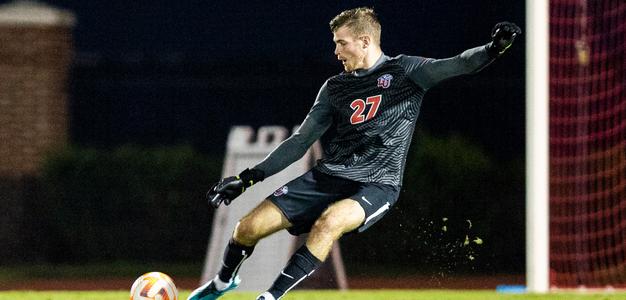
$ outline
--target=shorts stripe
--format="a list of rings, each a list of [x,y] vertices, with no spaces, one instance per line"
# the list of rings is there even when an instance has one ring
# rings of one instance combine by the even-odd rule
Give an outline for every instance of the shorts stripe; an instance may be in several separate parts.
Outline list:
[[[384,212],[389,209],[390,205],[389,201],[388,203],[387,201],[386,204],[381,207],[375,212],[371,215],[365,220],[364,224],[367,224],[370,220],[383,213]]]

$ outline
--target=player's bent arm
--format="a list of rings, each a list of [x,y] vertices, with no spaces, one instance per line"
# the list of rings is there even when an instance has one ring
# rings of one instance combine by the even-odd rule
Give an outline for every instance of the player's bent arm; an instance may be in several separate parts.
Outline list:
[[[251,169],[246,169],[236,176],[232,176],[224,178],[214,185],[206,194],[206,198],[210,205],[216,208],[223,202],[227,205],[244,192],[246,189],[285,168],[303,156],[309,148],[330,126],[332,122],[332,116],[330,106],[328,102],[325,85],[324,85],[318,94],[318,96],[312,108],[300,127],[294,134],[284,141],[262,161]]]
[[[252,169],[262,170],[265,174],[268,177],[277,173],[284,169],[302,157],[310,147],[321,135],[329,127],[323,124],[320,124],[311,120],[308,122],[304,121],[299,130],[283,142],[275,149],[262,161]]]
[[[326,89],[326,84],[324,84],[321,89],[313,106],[301,125],[294,134],[284,141],[263,160],[252,169],[262,170],[266,177],[276,174],[302,157],[314,142],[322,136],[325,131],[329,128],[332,122],[332,117],[330,105],[328,101]]]
[[[283,142],[260,163],[251,169],[246,169],[236,176],[227,177],[221,180],[212,187],[207,194],[206,197],[211,206],[217,208],[223,202],[227,205],[244,192],[246,189],[285,168],[303,156],[309,148],[329,126],[321,124],[307,117],[297,132]]]

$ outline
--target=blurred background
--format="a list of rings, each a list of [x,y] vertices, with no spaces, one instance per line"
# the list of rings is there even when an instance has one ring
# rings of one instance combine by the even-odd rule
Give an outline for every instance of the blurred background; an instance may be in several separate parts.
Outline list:
[[[328,22],[342,10],[360,6],[374,7],[382,24],[382,49],[388,55],[406,54],[437,58],[454,56],[466,49],[488,43],[492,26],[506,19],[524,28],[524,1],[335,1],[331,2],[295,1],[230,2],[198,1],[0,1],[0,214],[0,288],[10,286],[9,278],[38,278],[53,273],[70,277],[101,276],[135,277],[152,267],[195,284],[200,275],[214,214],[203,198],[209,185],[220,178],[227,134],[233,125],[281,125],[290,128],[301,123],[324,80],[343,70],[333,54],[334,46]],[[524,173],[525,43],[523,34],[503,57],[477,75],[463,76],[440,84],[426,93],[408,161],[400,201],[385,219],[363,234],[342,238],[341,246],[348,277],[357,283],[360,277],[415,277],[414,286],[445,287],[458,278],[476,278],[477,286],[524,282]]]

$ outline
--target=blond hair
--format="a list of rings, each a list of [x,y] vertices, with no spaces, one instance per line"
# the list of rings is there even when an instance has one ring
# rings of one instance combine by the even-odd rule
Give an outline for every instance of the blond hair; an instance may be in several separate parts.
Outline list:
[[[334,32],[342,26],[347,26],[356,37],[367,34],[371,36],[374,43],[380,45],[381,26],[376,14],[372,8],[364,7],[359,7],[352,9],[343,11],[332,19],[329,24],[332,32]]]

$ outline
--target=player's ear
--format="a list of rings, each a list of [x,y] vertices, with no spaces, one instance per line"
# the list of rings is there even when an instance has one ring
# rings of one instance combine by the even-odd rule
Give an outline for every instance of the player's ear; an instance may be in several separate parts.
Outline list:
[[[369,36],[365,35],[361,36],[359,38],[362,42],[362,48],[365,49],[369,46],[371,42],[371,38]]]

